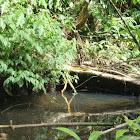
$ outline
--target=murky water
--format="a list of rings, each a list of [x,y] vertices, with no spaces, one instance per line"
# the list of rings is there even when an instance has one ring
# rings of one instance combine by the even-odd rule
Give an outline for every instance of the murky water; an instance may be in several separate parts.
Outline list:
[[[64,100],[59,92],[54,92],[56,93],[50,93],[46,95],[43,95],[32,98],[27,99],[27,97],[21,98],[17,100],[13,100],[7,101],[7,104],[1,104],[0,113],[1,111],[0,118],[0,125],[9,124],[11,119],[14,125],[15,124],[34,124],[44,122],[61,122],[82,121],[87,121],[87,117],[71,117],[67,112],[67,108],[66,104]],[[72,112],[98,113],[107,112],[113,112],[121,110],[135,109],[138,108],[140,109],[140,98],[131,96],[114,95],[110,94],[94,93],[80,92],[79,94],[74,97],[71,103],[71,108]],[[44,127],[40,128],[21,128],[13,130],[9,129],[1,129],[1,132],[8,133],[9,137],[8,140],[47,140],[58,139],[59,133],[56,133],[56,130],[54,130],[49,127]],[[73,96],[72,93],[65,93],[65,94],[69,101]]]

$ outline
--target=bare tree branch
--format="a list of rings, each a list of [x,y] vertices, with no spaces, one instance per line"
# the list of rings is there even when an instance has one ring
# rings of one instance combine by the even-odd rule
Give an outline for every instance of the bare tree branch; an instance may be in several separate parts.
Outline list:
[[[14,125],[12,124],[12,120],[10,120],[10,125],[0,125],[0,128],[12,128],[13,129],[18,128],[33,127],[37,127],[52,126],[115,126],[113,124],[105,123],[100,123],[86,122],[71,122],[67,123],[69,122],[63,123],[47,123],[33,124],[28,124]]]

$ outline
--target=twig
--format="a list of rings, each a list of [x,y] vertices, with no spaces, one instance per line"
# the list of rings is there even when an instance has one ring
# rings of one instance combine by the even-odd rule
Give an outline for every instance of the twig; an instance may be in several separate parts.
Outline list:
[[[125,123],[118,125],[112,128],[106,130],[102,132],[102,136],[103,135],[117,129],[124,128],[122,127],[128,126],[128,123]]]
[[[75,88],[69,79],[67,79],[68,82],[72,89],[73,89],[74,93],[78,93],[77,92]]]
[[[78,89],[76,88],[78,88],[90,80],[95,77],[99,77],[97,76],[92,76],[86,80],[74,88]]]
[[[126,26],[134,41],[137,45],[140,51],[140,45],[136,39],[134,34],[133,33],[130,29],[128,25],[124,19],[123,18],[121,14],[118,10],[114,3],[113,4],[112,0],[109,0],[110,2],[113,6],[117,12],[118,14],[119,15]]]
[[[69,102],[70,105],[72,101],[77,94],[78,94],[75,88],[69,79],[67,79],[67,80],[69,84],[73,90],[74,91],[74,95],[72,97]]]
[[[76,122],[62,123],[47,123],[33,124],[29,124],[15,125],[12,124],[12,121],[10,121],[10,125],[0,125],[0,128],[12,128],[13,129],[18,128],[33,127],[37,127],[52,126],[114,126],[114,124],[104,123],[100,123],[86,122]]]

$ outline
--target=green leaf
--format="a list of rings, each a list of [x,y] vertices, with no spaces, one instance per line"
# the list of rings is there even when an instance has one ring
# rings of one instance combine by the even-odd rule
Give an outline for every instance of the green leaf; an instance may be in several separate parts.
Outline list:
[[[21,76],[19,76],[15,78],[13,82],[14,83],[16,83],[21,80]]]
[[[42,54],[43,52],[42,48],[38,45],[40,44],[36,44],[36,46],[35,47],[38,52]]]
[[[136,123],[140,123],[140,116],[136,119]]]
[[[132,127],[133,121],[128,119],[127,116],[124,116],[125,120],[128,124],[131,128]]]
[[[36,0],[32,0],[34,6],[37,6],[37,1]]]
[[[136,123],[133,123],[132,128],[132,129],[137,130],[137,129],[140,130],[140,125]]]
[[[25,75],[25,79],[29,82],[31,82],[31,81],[30,77],[26,76]]]
[[[133,0],[133,2],[136,6],[137,3],[137,0]]]
[[[23,79],[20,79],[17,83],[21,89],[21,87],[22,87],[24,83]]]
[[[3,85],[4,87],[8,85],[10,81],[10,77],[9,77],[4,81]]]
[[[23,26],[23,25],[25,22],[24,14],[22,13],[21,13],[18,18],[17,23],[16,25],[19,26],[19,24],[22,28]]]
[[[74,132],[71,130],[67,128],[61,127],[57,127],[59,128],[54,128],[56,129],[66,133],[72,136],[77,140],[81,140],[79,136]]]
[[[49,4],[48,2],[49,6],[49,8],[52,9],[53,5],[53,0],[49,0]]]
[[[14,23],[15,23],[12,18],[12,16],[8,16],[8,18],[9,26],[15,31],[16,31],[16,27]]]
[[[123,136],[118,139],[116,140],[140,140],[140,137],[136,136]]]
[[[3,19],[1,17],[0,20],[0,25],[3,30],[5,29],[6,25]]]
[[[39,24],[40,26],[41,21],[37,21],[36,22],[35,21],[33,25],[34,31],[37,27],[38,29]]]
[[[54,5],[55,11],[56,11],[60,4],[60,0],[55,0]]]
[[[129,131],[130,130],[124,129],[120,129],[122,130],[118,130],[116,133],[116,140],[125,133]]]
[[[89,140],[97,140],[97,139],[102,133],[102,131],[95,131],[91,133],[88,139]]]
[[[8,1],[5,1],[1,6],[2,7],[1,10],[1,15],[3,15],[3,12],[4,14],[6,7],[7,9]]]
[[[28,54],[26,54],[26,58],[30,63],[31,61],[31,56]]]
[[[0,40],[6,47],[8,43],[8,42],[6,38],[1,35],[0,36]]]
[[[44,32],[44,28],[43,25],[39,25],[38,29],[39,27],[39,36],[42,36]]]
[[[1,65],[0,70],[0,72],[6,71],[7,69],[7,65],[2,61],[0,61],[0,67]]]
[[[45,7],[46,9],[47,7],[47,2],[44,0],[40,0],[39,3],[39,5],[41,5]]]

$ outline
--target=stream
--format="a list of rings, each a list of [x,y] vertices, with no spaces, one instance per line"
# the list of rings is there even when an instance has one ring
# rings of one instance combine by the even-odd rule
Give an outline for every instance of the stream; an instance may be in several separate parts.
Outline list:
[[[102,122],[111,123],[113,119],[109,119],[109,117],[104,117],[100,116],[100,117],[95,116],[91,117],[87,116],[79,117],[70,116],[67,111],[67,107],[65,101],[62,97],[60,92],[52,92],[54,93],[49,93],[45,95],[43,94],[39,96],[32,96],[34,97],[26,96],[14,99],[12,98],[1,103],[0,113],[0,125],[9,125],[11,119],[14,124],[33,124],[51,122],[49,123],[56,122],[82,122],[89,121]],[[130,110],[139,109],[140,111],[140,98],[132,96],[128,96],[100,93],[79,92],[73,99],[71,103],[71,112],[90,113],[98,113],[111,112],[113,116],[113,112]],[[13,130],[10,128],[4,128],[0,130],[0,132],[8,134],[8,140],[46,140],[71,139],[63,133],[57,130],[54,130],[55,127],[34,127],[32,128],[18,128]],[[82,127],[76,126],[71,128],[76,130],[76,132],[86,140],[83,135],[87,135],[87,132],[94,128],[88,127]],[[69,101],[73,96],[71,92],[64,92]]]

